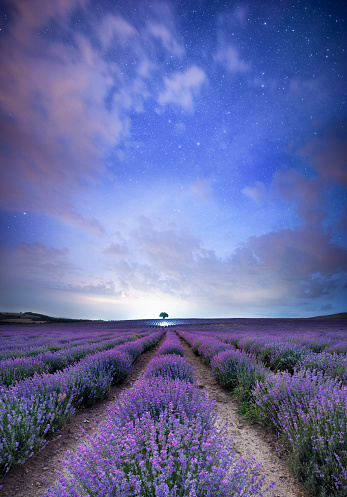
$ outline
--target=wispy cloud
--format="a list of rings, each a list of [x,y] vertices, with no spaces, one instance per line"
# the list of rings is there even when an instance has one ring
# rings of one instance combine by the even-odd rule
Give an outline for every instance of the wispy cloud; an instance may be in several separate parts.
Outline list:
[[[161,105],[174,104],[183,108],[186,110],[193,110],[194,97],[198,96],[201,90],[202,85],[206,82],[207,78],[203,70],[193,64],[190,68],[183,72],[176,72],[173,76],[164,78],[164,90],[159,95],[158,101]]]
[[[124,46],[125,44],[131,42],[129,41],[138,35],[138,31],[135,27],[120,16],[108,14],[102,18],[96,29],[95,29],[97,37],[101,44],[103,50],[107,50],[112,48],[114,42],[117,42]]]
[[[111,243],[111,244],[108,248],[104,250],[104,254],[117,257],[124,257],[130,254],[130,251],[128,247],[124,244],[115,243]]]
[[[244,195],[248,197],[254,201],[256,205],[261,206],[264,204],[266,196],[266,189],[264,183],[258,181],[254,185],[245,187],[241,190]]]
[[[50,286],[58,282],[62,282],[66,278],[75,277],[81,274],[81,268],[70,262],[69,258],[70,254],[68,249],[61,249],[50,247],[39,242],[31,243],[22,242],[13,250],[6,249],[2,248],[2,254],[7,262],[2,269],[2,273],[3,281],[10,286],[12,281],[18,278],[25,287],[32,284],[39,284],[45,286]]]
[[[216,53],[215,58],[216,61],[224,66],[229,71],[233,73],[245,73],[250,72],[251,68],[250,64],[241,59],[239,51],[235,46],[229,45],[219,47]]]
[[[148,31],[152,37],[160,41],[164,49],[173,56],[181,58],[185,54],[185,50],[183,44],[178,41],[176,34],[169,30],[167,26],[162,23],[156,22],[149,22],[147,26]]]

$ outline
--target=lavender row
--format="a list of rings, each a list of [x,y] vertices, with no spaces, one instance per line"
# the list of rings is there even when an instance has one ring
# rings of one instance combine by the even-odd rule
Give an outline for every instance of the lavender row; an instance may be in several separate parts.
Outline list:
[[[148,332],[144,332],[140,329],[135,333],[133,330],[131,333],[127,332],[123,332],[103,334],[92,334],[94,335],[88,338],[84,337],[83,338],[70,336],[63,339],[56,339],[54,340],[50,339],[43,342],[42,339],[35,341],[30,340],[29,345],[27,341],[21,344],[21,346],[12,347],[10,344],[3,346],[3,348],[0,352],[0,365],[2,360],[24,357],[38,357],[42,354],[51,352],[53,353],[58,351],[70,349],[80,346],[92,345],[100,342],[104,342],[129,335],[139,336],[139,334],[144,335],[148,334]]]
[[[229,335],[221,335],[219,332],[218,335],[212,336],[207,340],[204,334],[198,335],[203,342],[198,353],[203,356],[208,365],[210,361],[209,356],[205,357],[202,349],[205,347],[209,348],[213,340],[214,345],[213,352],[214,354],[219,341],[229,345],[250,357],[256,359],[266,367],[274,371],[282,371],[286,370],[293,372],[296,365],[305,358],[312,353],[311,349],[306,345],[298,344],[291,340],[277,339],[268,339],[265,337],[261,337],[249,335],[244,337]],[[195,336],[194,340],[198,340]],[[221,346],[220,350],[224,350]]]
[[[237,349],[232,345],[221,342],[218,338],[212,336],[208,337],[205,335],[196,335],[190,332],[177,331],[179,335],[189,344],[194,352],[202,357],[206,363],[210,366],[217,381],[224,387],[232,391],[234,396],[238,398],[241,403],[241,413],[251,415],[254,411],[252,390],[259,381],[263,381],[268,375],[272,375],[271,371],[267,368],[255,357],[250,354],[245,353]]]
[[[8,326],[2,325],[0,328],[0,359],[4,359],[19,356],[32,355],[49,350],[59,350],[63,347],[75,344],[91,343],[112,338],[126,334],[140,333],[142,334],[151,332],[147,326],[131,326],[131,322],[125,322],[120,324],[116,322],[93,322],[91,323],[83,323],[44,325],[46,324],[32,325],[14,325]]]
[[[98,399],[104,397],[111,385],[124,379],[127,375],[133,362],[138,358],[141,353],[150,348],[159,340],[164,332],[160,331],[134,341],[121,345],[109,350],[90,355],[78,363],[54,374],[37,375],[7,388],[0,386],[0,472],[7,472],[12,466],[21,464],[44,445],[46,435],[62,427],[68,419],[72,417],[76,409],[82,405],[91,405]]]
[[[49,350],[58,350],[62,347],[70,344],[96,341],[114,337],[115,335],[119,336],[122,332],[109,331],[105,333],[101,331],[85,329],[83,331],[71,329],[62,331],[58,328],[48,329],[44,325],[42,328],[38,327],[34,330],[28,330],[20,331],[16,326],[12,326],[11,330],[5,331],[0,327],[0,336],[2,339],[2,343],[0,347],[0,358],[14,357],[23,355],[35,355],[36,351],[43,352]]]
[[[318,370],[324,373],[327,377],[338,378],[343,384],[347,385],[347,354],[334,352],[329,352],[329,350],[343,350],[344,346],[338,343],[333,346],[326,347],[330,342],[322,337],[316,340],[312,338],[298,338],[287,336],[287,338],[270,338],[265,333],[263,337],[255,335],[249,335],[242,337],[234,332],[229,334],[225,333],[221,334],[218,329],[218,334],[214,335],[209,333],[208,345],[213,337],[214,343],[218,344],[218,340],[233,346],[239,350],[256,359],[275,372],[282,371],[289,371],[292,375],[295,370],[304,369],[313,371]],[[194,332],[194,340],[200,339],[205,340],[206,334],[199,332],[197,336]],[[203,349],[199,353],[204,357]],[[209,356],[204,359],[209,363]]]
[[[317,353],[323,351],[331,353],[347,353],[346,326],[346,321],[342,320],[324,321],[289,319],[235,319],[234,322],[197,324],[183,327],[187,331],[191,331],[194,333],[205,334],[223,337],[238,348],[244,348],[240,346],[242,341],[244,346],[249,341],[253,342],[259,339],[263,342],[265,338],[269,343],[278,341],[293,342],[308,348],[312,351]]]
[[[87,495],[91,497],[133,497],[137,496],[152,497],[214,497],[261,496],[263,481],[259,476],[259,466],[241,459],[237,460],[232,442],[226,439],[223,431],[218,431],[215,426],[216,417],[212,403],[203,392],[194,386],[192,367],[183,357],[174,353],[162,354],[166,347],[178,342],[170,331],[167,338],[154,360],[149,364],[144,379],[133,388],[124,393],[119,402],[113,405],[106,420],[101,426],[99,432],[88,438],[88,442],[79,446],[75,454],[69,452],[64,463],[70,475],[66,478],[61,478],[58,485],[46,493],[44,497],[81,497]]]
[[[94,343],[105,340],[112,337],[108,335],[100,336],[99,334],[88,338],[84,337],[84,338],[70,336],[63,339],[55,339],[43,337],[35,340],[30,339],[28,344],[28,338],[21,341],[11,342],[7,336],[6,344],[2,345],[0,349],[0,360],[11,358],[19,357],[34,356],[44,352],[50,351],[54,352],[66,347],[71,347],[89,343]]]
[[[90,344],[88,343],[76,346],[65,347],[63,350],[55,352],[48,351],[32,357],[20,357],[4,360],[0,362],[0,384],[7,386],[30,377],[35,374],[54,373],[76,363],[88,355],[96,353],[99,351],[107,350],[126,342],[138,339],[139,335],[121,336]]]
[[[312,371],[318,370],[327,375],[325,376],[339,379],[343,384],[347,385],[347,354],[343,353],[329,352],[329,350],[339,350],[339,344],[335,344],[334,347],[325,347],[322,351],[316,342],[317,347],[313,351],[313,346],[309,347],[307,339],[301,340],[301,343],[296,343],[295,339],[279,340],[270,340],[265,336],[261,338],[248,337],[238,340],[236,345],[239,349],[256,357],[266,366],[275,371],[287,371],[292,374],[299,369],[303,369]],[[230,342],[230,339],[221,339]],[[324,343],[323,340],[320,344]]]
[[[180,342],[176,334],[175,333],[171,331],[167,333],[165,341],[163,343],[157,352],[157,355],[165,355],[172,354],[177,355],[182,357],[185,355],[185,351]]]

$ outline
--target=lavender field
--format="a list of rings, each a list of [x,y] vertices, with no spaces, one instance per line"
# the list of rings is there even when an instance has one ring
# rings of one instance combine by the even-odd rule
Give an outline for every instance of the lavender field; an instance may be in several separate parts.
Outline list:
[[[345,320],[313,320],[233,320],[233,323],[222,322],[214,324],[181,326],[176,328],[177,332],[211,368],[218,382],[227,389],[239,400],[241,413],[246,417],[272,427],[289,456],[289,463],[293,471],[308,490],[319,496],[347,496],[347,324]]]
[[[148,350],[155,349],[141,377],[109,405],[107,414],[93,433],[73,451],[68,451],[63,461],[63,476],[42,494],[46,497],[167,496],[249,496],[274,495],[275,482],[264,481],[261,465],[250,458],[241,457],[233,440],[218,426],[215,405],[198,382],[195,372],[186,354],[187,346],[208,366],[218,382],[237,403],[239,411],[246,423],[256,423],[265,429],[271,429],[277,442],[272,448],[285,454],[292,472],[309,495],[344,497],[347,492],[347,321],[343,319],[207,319],[201,320],[179,320],[71,323],[42,325],[2,325],[0,330],[0,471],[4,480],[46,446],[47,437],[63,428],[81,409],[85,412],[106,396],[112,385],[119,384],[128,376],[137,360]]]

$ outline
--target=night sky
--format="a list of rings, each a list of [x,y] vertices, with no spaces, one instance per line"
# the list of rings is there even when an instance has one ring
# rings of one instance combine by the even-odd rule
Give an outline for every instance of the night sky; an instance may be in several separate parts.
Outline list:
[[[347,311],[347,7],[346,2],[312,0],[234,1],[192,0],[180,1],[112,0],[0,0],[0,147],[1,311],[33,311],[57,316],[98,319],[156,318],[162,310],[173,317],[303,317]]]

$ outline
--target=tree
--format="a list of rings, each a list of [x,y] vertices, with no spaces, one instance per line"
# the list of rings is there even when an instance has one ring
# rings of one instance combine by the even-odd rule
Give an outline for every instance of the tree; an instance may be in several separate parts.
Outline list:
[[[159,317],[162,317],[164,319],[168,317],[169,315],[165,312],[161,312],[159,315]]]

